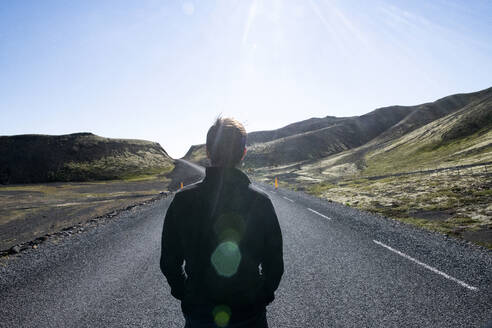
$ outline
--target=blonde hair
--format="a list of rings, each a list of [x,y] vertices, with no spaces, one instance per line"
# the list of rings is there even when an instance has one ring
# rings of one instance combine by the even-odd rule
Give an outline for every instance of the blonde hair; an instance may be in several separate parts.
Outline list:
[[[233,118],[222,118],[219,116],[213,125],[208,130],[206,142],[206,147],[209,154],[212,166],[233,167],[239,164],[242,158],[246,143],[246,138],[247,134],[245,128],[240,122]]]

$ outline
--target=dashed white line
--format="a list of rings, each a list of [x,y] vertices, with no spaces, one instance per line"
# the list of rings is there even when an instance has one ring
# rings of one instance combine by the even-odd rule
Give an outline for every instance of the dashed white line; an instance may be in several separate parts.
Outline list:
[[[325,215],[318,212],[310,208],[307,208],[308,210],[316,214],[329,220],[333,220],[329,217],[325,216]]]
[[[376,240],[373,240],[375,243],[381,246],[386,248],[391,251],[401,256],[422,266],[429,270],[442,276],[459,284],[464,287],[475,291],[479,289],[476,287],[471,286],[464,282],[445,273],[437,269],[415,259],[410,256],[399,251],[383,243]]]
[[[291,202],[293,202],[295,201],[287,197],[283,196],[282,195],[283,198]]]

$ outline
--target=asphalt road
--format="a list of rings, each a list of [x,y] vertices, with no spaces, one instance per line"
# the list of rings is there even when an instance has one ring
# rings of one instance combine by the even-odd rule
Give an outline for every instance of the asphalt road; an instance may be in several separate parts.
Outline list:
[[[492,252],[438,234],[427,232],[387,219],[371,215],[339,204],[323,201],[307,195],[260,184],[255,184],[270,196],[277,212],[283,234],[285,271],[274,302],[267,310],[270,327],[483,327],[492,317]],[[184,327],[184,322],[178,302],[171,297],[165,279],[159,270],[160,240],[164,215],[173,196],[119,214],[105,224],[65,238],[57,242],[48,241],[33,249],[9,260],[6,265],[0,267],[0,327]]]

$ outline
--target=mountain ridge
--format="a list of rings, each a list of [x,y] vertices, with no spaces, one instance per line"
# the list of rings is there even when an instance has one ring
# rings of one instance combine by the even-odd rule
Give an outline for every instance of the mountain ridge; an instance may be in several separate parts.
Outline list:
[[[49,182],[62,181],[82,181],[119,179],[152,173],[165,173],[174,167],[174,161],[158,143],[144,140],[103,138],[88,132],[81,132],[72,134],[60,135],[27,134],[11,136],[0,136],[0,180],[0,184]]]
[[[275,130],[263,131],[255,131],[248,134],[248,152],[244,160],[244,167],[249,168],[256,168],[301,163],[307,163],[331,156],[352,149],[365,146],[378,147],[382,144],[396,139],[419,128],[459,110],[474,102],[489,98],[492,94],[492,87],[477,92],[456,94],[440,98],[435,101],[411,106],[402,106],[398,105],[378,108],[361,116],[340,118],[329,116],[322,118],[312,118],[290,124]],[[204,144],[192,145],[184,158],[203,165],[207,164],[204,148]]]

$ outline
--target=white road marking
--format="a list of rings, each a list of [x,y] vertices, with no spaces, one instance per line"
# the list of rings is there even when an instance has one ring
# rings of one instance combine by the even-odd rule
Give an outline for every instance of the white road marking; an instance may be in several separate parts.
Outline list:
[[[375,243],[381,246],[386,248],[391,251],[401,256],[422,266],[430,270],[431,271],[440,275],[461,285],[462,286],[471,290],[478,290],[478,288],[476,287],[471,286],[462,281],[451,276],[437,269],[415,259],[395,249],[376,240],[373,240]]]
[[[282,195],[283,198],[291,202],[293,202],[295,201],[287,197],[283,196]]]
[[[329,220],[333,220],[331,218],[324,215],[310,208],[307,208],[308,210],[316,214]]]

